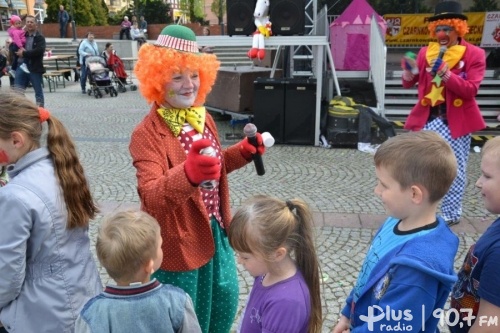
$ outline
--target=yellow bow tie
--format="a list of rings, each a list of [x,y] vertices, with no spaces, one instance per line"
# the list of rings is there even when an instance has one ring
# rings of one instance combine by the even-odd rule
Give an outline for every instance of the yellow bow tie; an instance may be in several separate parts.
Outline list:
[[[466,48],[465,46],[457,44],[448,48],[445,53],[443,57],[443,61],[445,61],[450,69],[453,69],[462,58],[465,52]],[[440,44],[434,42],[430,42],[427,51],[426,55],[427,63],[430,64],[431,60],[436,59],[440,51]]]
[[[202,134],[204,130],[205,118],[206,111],[204,107],[192,107],[190,108],[182,109],[168,108],[170,109],[162,108],[158,108],[157,112],[164,120],[173,133],[177,138],[183,126],[187,121],[198,133]]]

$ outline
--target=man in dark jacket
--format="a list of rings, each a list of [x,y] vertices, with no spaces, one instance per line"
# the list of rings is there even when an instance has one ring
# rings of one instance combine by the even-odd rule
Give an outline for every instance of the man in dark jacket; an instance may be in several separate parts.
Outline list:
[[[37,31],[37,26],[35,17],[29,14],[26,18],[26,44],[25,48],[20,48],[16,53],[18,56],[23,58],[26,63],[29,70],[29,73],[24,72],[19,66],[17,71],[16,69],[15,80],[15,87],[23,91],[24,91],[30,82],[34,88],[36,101],[37,105],[44,106],[44,97],[42,85],[43,73],[45,73],[45,69],[43,65],[43,58],[46,47],[45,37]]]
[[[58,20],[60,27],[60,38],[64,38],[66,37],[67,25],[69,21],[69,15],[67,11],[65,10],[63,5],[60,5],[59,8],[58,16]]]

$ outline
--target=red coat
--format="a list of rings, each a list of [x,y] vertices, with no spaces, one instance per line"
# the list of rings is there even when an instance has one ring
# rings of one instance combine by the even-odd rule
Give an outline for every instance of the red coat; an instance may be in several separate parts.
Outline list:
[[[460,62],[463,66],[456,65],[451,71],[451,76],[445,84],[445,99],[448,123],[452,138],[457,138],[485,128],[485,123],[475,99],[477,93],[481,82],[483,80],[486,66],[485,50],[468,43],[464,39],[460,39],[460,45],[466,46],[466,50]],[[418,102],[411,111],[405,124],[405,128],[414,131],[421,130],[425,125],[429,117],[431,106],[424,99],[433,78],[425,69],[429,66],[426,59],[427,47],[423,47],[420,51],[417,57],[417,63],[419,72],[412,81],[408,81],[402,80],[404,88],[408,88],[413,87],[418,81]]]
[[[184,163],[186,159],[186,153],[180,143],[157,113],[157,107],[153,106],[149,113],[133,131],[129,148],[133,161],[138,182],[138,191],[141,202],[141,209],[157,219],[161,227],[161,234],[163,238],[163,249],[164,257],[160,269],[168,271],[186,271],[195,269],[204,265],[213,257],[215,249],[208,215],[202,199],[200,189],[189,182],[184,170]],[[231,216],[227,174],[249,163],[241,154],[237,144],[222,151],[223,159],[222,169],[219,187],[220,203],[220,209],[225,229],[229,227]],[[207,113],[205,123],[217,139],[218,133],[213,118]]]
[[[107,60],[107,63],[110,68],[114,71],[117,77],[122,79],[126,79],[128,76],[125,71],[125,68],[122,60],[117,56],[115,52],[112,52]]]

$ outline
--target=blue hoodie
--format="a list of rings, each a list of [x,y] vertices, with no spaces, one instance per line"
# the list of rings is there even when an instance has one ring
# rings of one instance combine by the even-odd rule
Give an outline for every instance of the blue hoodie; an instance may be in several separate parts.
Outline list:
[[[435,332],[439,319],[439,314],[433,314],[434,310],[443,308],[456,278],[453,265],[459,242],[458,237],[453,234],[442,218],[438,217],[438,226],[429,233],[412,239],[398,246],[382,257],[372,270],[367,282],[362,290],[356,303],[353,302],[353,291],[347,299],[342,314],[351,320],[351,333],[396,331],[413,332]]]

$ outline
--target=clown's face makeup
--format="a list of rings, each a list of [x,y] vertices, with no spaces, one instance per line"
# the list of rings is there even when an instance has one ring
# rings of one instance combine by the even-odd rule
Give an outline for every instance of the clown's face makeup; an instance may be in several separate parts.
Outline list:
[[[436,27],[435,32],[437,40],[438,43],[442,46],[450,47],[456,44],[457,44],[458,39],[458,35],[454,28],[448,25],[440,25]]]
[[[170,83],[169,82],[166,86],[165,104],[171,107],[176,108],[187,108],[193,106],[195,100],[197,96],[199,87],[200,85],[200,81],[198,72],[184,71],[186,72],[174,74]]]

